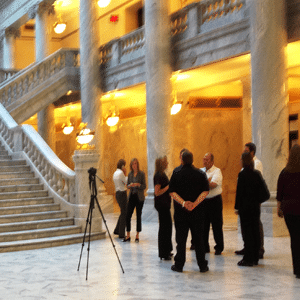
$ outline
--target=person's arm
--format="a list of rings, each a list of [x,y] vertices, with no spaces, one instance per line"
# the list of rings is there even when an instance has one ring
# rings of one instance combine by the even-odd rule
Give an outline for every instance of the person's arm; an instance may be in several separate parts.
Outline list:
[[[222,181],[223,177],[220,169],[216,169],[216,170],[211,178],[208,179],[209,183],[209,186],[210,190],[211,190],[217,187],[218,186],[222,185]]]
[[[136,187],[141,190],[145,190],[146,189],[146,185],[145,174],[144,172],[140,171],[140,182],[136,183]]]
[[[281,206],[283,198],[283,190],[284,186],[283,181],[283,173],[281,172],[278,179],[277,184],[277,197],[276,195],[277,201],[277,213],[278,217],[283,218],[283,212]]]
[[[161,190],[161,186],[160,184],[156,184],[154,187],[154,192],[155,196],[159,196],[163,194],[169,189],[169,185],[168,185],[162,189]]]
[[[193,209],[196,207],[201,203],[202,203],[209,193],[209,191],[203,191],[198,197],[194,203],[193,201]]]
[[[192,210],[193,202],[187,201],[186,201],[175,192],[171,192],[170,195],[172,198],[184,208],[189,209],[187,210]]]

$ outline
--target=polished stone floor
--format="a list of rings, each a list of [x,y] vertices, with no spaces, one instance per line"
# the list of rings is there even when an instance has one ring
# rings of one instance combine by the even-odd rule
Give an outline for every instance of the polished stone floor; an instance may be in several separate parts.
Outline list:
[[[129,243],[123,243],[114,236],[112,238],[124,269],[123,273],[109,237],[103,240],[91,242],[88,276],[86,281],[87,243],[85,244],[79,272],[77,268],[81,249],[81,244],[45,249],[0,254],[0,299],[104,299],[187,299],[286,299],[300,299],[300,280],[295,278],[292,271],[289,238],[265,238],[266,255],[257,267],[239,267],[235,264],[241,259],[232,252],[237,249],[241,248],[242,242],[237,230],[232,224],[225,226],[224,231],[226,248],[222,256],[215,256],[213,252],[207,255],[210,271],[206,273],[200,273],[196,264],[194,252],[187,249],[187,260],[183,273],[177,273],[170,270],[173,261],[159,261],[157,254],[157,236],[158,224],[144,221],[139,245],[133,241]],[[110,214],[106,216],[108,228],[112,234],[117,217],[117,214]]]

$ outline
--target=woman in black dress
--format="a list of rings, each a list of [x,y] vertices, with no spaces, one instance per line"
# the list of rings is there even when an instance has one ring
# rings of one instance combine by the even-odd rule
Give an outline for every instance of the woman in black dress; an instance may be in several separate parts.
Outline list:
[[[270,198],[270,194],[265,182],[261,175],[260,171],[254,169],[254,163],[251,154],[246,152],[242,154],[242,171],[239,173],[236,194],[236,199],[235,206],[236,212],[239,216],[244,239],[245,251],[243,259],[237,263],[240,266],[250,266],[257,265],[259,260],[260,238],[259,224],[260,218],[260,204]]]
[[[159,220],[158,243],[158,256],[162,259],[169,260],[171,259],[172,243],[172,220],[170,211],[171,203],[171,198],[168,192],[169,186],[169,180],[165,172],[168,165],[167,156],[156,159],[155,166],[154,185],[155,203],[155,207],[158,212]]]
[[[291,242],[291,247],[294,273],[299,280],[300,276],[300,147],[297,143],[291,149],[287,165],[282,171],[279,176],[277,186],[278,215],[280,217],[284,217],[287,226],[290,234]]]

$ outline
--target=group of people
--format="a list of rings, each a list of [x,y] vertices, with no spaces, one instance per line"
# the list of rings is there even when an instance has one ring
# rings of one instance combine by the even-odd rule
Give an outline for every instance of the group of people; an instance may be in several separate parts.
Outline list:
[[[211,224],[215,243],[215,255],[221,255],[224,248],[223,225],[222,183],[223,177],[220,169],[214,165],[214,154],[206,153],[203,158],[203,168],[199,169],[193,166],[193,155],[188,149],[182,149],[180,153],[181,164],[173,170],[170,181],[165,172],[168,166],[167,156],[157,158],[155,162],[154,187],[154,205],[159,217],[158,246],[158,255],[161,260],[172,260],[172,230],[171,201],[174,200],[174,219],[176,234],[177,250],[171,270],[182,273],[186,258],[186,246],[189,229],[192,237],[191,250],[195,250],[197,263],[201,272],[207,272],[209,268],[204,254],[210,252],[209,239],[209,232]],[[262,175],[263,170],[262,163],[255,157],[256,147],[254,143],[247,143],[241,157],[241,171],[239,172],[236,191],[235,212],[239,215],[244,246],[242,250],[234,251],[238,255],[244,255],[237,265],[249,267],[256,265],[264,255],[263,228],[260,218],[260,205],[271,197]],[[292,147],[287,165],[281,173],[278,180],[277,196],[278,204],[278,216],[284,217],[291,237],[291,244],[294,272],[297,278],[300,278],[300,146],[296,145]],[[113,177],[116,189],[116,196],[121,212],[115,231],[124,242],[130,241],[131,218],[135,207],[137,216],[137,232],[136,239],[138,243],[141,229],[141,214],[144,201],[145,179],[145,173],[139,170],[139,164],[137,159],[133,159],[130,164],[130,171],[127,182],[125,160],[120,160]],[[127,206],[127,189],[130,190]],[[127,232],[125,237],[125,223]]]

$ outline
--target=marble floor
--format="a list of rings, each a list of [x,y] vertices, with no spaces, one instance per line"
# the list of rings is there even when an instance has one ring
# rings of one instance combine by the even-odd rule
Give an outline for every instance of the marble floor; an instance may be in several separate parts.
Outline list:
[[[45,249],[0,254],[0,299],[104,299],[209,299],[300,299],[300,280],[295,278],[292,271],[289,238],[265,238],[266,255],[257,267],[240,267],[236,265],[240,258],[233,253],[236,249],[241,249],[242,242],[237,230],[231,224],[224,229],[226,249],[221,256],[215,256],[213,252],[207,255],[210,271],[206,273],[200,273],[196,264],[194,252],[187,249],[187,260],[183,273],[177,273],[170,270],[173,261],[159,261],[157,254],[157,236],[158,224],[144,221],[139,245],[133,241],[125,243],[113,236],[111,236],[125,272],[123,274],[109,236],[103,240],[91,242],[88,277],[86,281],[87,243],[85,244],[79,272],[77,270],[81,248],[81,244]],[[109,214],[105,216],[109,230],[112,234],[117,217],[117,214]]]

